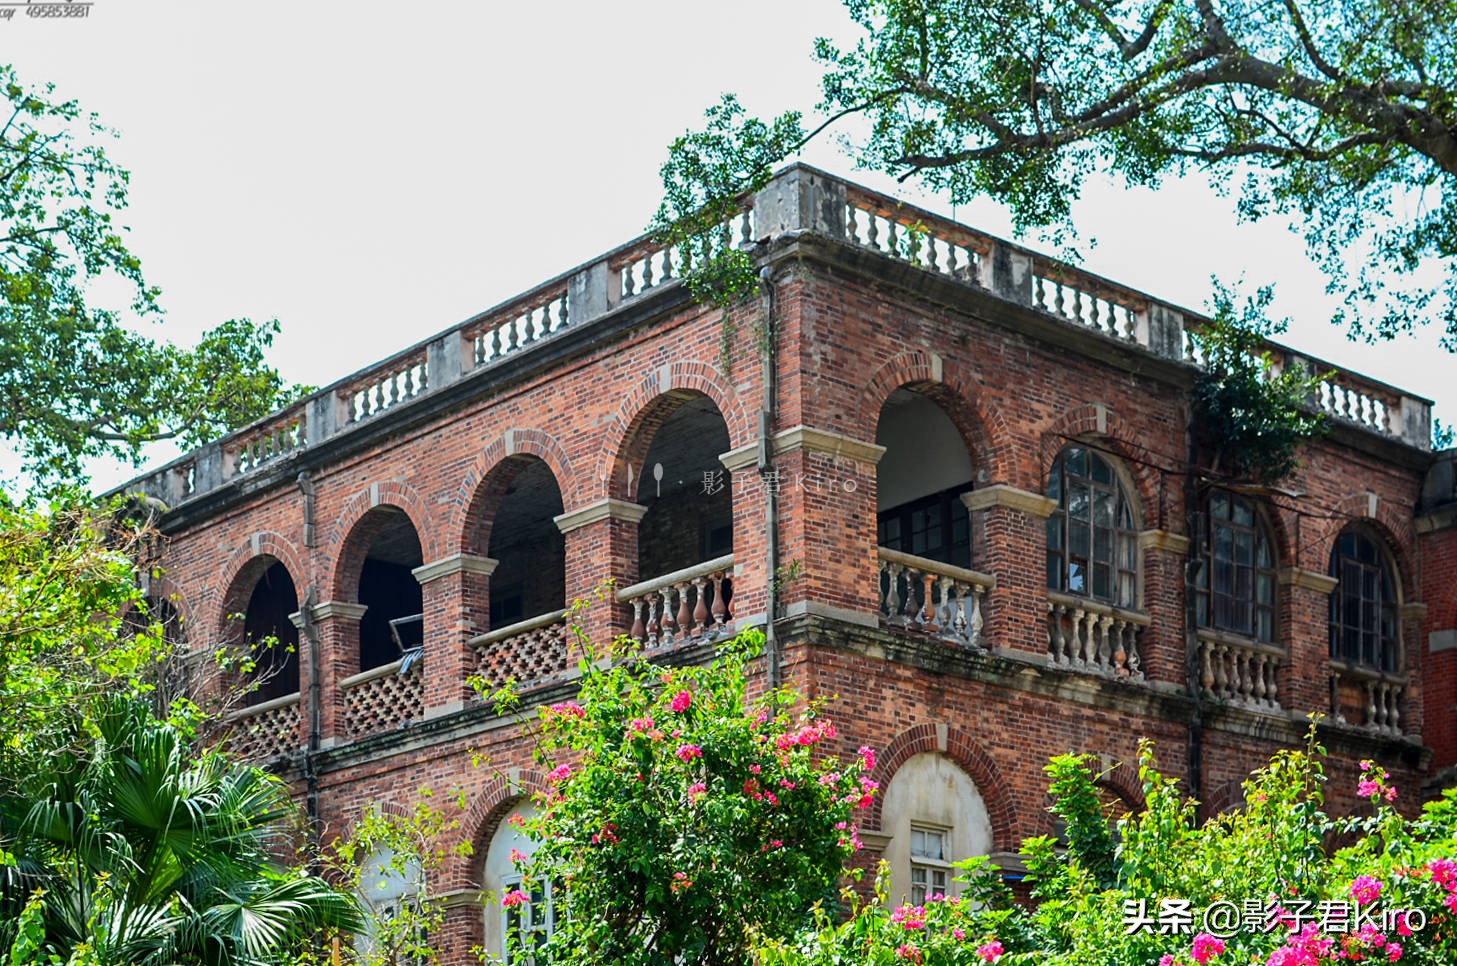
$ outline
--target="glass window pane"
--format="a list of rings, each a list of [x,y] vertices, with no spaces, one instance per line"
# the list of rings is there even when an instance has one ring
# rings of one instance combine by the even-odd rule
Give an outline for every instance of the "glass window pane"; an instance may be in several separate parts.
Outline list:
[[[1114,476],[1110,464],[1101,457],[1095,454],[1090,454],[1092,479],[1099,483],[1110,484],[1114,483]]]

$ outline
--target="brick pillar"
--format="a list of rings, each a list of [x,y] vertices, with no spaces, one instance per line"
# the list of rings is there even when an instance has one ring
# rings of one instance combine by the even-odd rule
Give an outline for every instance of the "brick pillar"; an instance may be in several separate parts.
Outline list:
[[[1281,623],[1289,629],[1286,641],[1289,662],[1285,673],[1277,678],[1280,689],[1278,699],[1282,707],[1301,716],[1314,710],[1330,716],[1333,712],[1331,704],[1329,653],[1330,595],[1337,587],[1339,581],[1327,575],[1294,567],[1286,567],[1277,572],[1286,620]]]
[[[554,520],[565,537],[565,588],[568,607],[576,600],[588,601],[588,606],[579,619],[590,641],[599,647],[628,632],[631,623],[627,606],[616,604],[615,593],[638,580],[638,525],[647,508],[639,504],[608,498],[559,515]],[[605,600],[598,600],[595,593],[609,577],[616,582]],[[574,641],[569,641],[573,648],[567,657],[568,666],[572,667],[580,657]]]
[[[1056,508],[1055,500],[1001,483],[971,491],[961,497],[971,514],[974,546],[973,569],[993,576],[995,585],[986,598],[983,640],[988,649],[1012,651],[1041,662],[1048,654],[1047,590],[1045,580],[1046,520]]]
[[[1138,534],[1138,546],[1142,560],[1142,608],[1153,623],[1139,635],[1139,653],[1142,671],[1147,679],[1183,686],[1186,680],[1187,658],[1187,642],[1185,634],[1185,565],[1190,544],[1188,537],[1161,530],[1146,530]]]
[[[719,457],[734,474],[736,587],[744,586],[736,612],[741,618],[765,614],[767,581],[766,486],[777,487],[778,563],[781,574],[788,574],[797,560],[799,572],[795,580],[781,581],[779,603],[781,615],[812,613],[872,626],[878,622],[878,587],[875,550],[876,465],[886,450],[882,446],[806,426],[795,426],[774,435],[774,475],[766,479],[759,475],[757,446],[744,447]]]
[[[465,682],[467,677],[476,672],[477,662],[469,640],[488,629],[490,577],[499,562],[487,557],[458,553],[416,568],[411,572],[422,586],[424,633],[425,717],[430,718],[460,710],[471,693]]]
[[[1425,680],[1421,673],[1423,652],[1427,637],[1425,627],[1428,608],[1425,603],[1413,602],[1402,605],[1399,612],[1401,637],[1403,650],[1400,668],[1407,680],[1399,710],[1400,717],[1398,724],[1403,735],[1420,739],[1424,732],[1424,702],[1423,697]]]
[[[311,641],[318,640],[320,676],[320,733],[324,748],[349,740],[344,731],[343,698],[340,682],[359,672],[359,622],[367,609],[366,605],[329,600],[314,606],[310,612],[314,633],[302,635]],[[301,662],[301,684],[307,679],[311,665]],[[303,713],[306,728],[310,710],[305,706]],[[309,700],[307,690],[303,700]]]

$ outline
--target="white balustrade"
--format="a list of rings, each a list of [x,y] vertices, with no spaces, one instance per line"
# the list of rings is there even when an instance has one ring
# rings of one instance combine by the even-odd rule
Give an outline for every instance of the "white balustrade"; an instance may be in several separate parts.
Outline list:
[[[1049,660],[1053,665],[1141,680],[1143,676],[1137,645],[1138,633],[1152,622],[1146,614],[1120,609],[1089,599],[1049,591],[1048,598],[1049,628]]]
[[[469,338],[471,358],[474,365],[479,366],[498,360],[556,334],[570,325],[568,295],[564,287],[559,287],[542,293],[540,298],[529,301],[522,307],[508,309],[504,315],[493,316],[471,327]]]
[[[1198,633],[1198,666],[1200,686],[1215,698],[1259,710],[1277,710],[1281,707],[1278,695],[1277,673],[1284,662],[1284,652],[1279,648],[1202,629]]]
[[[933,635],[972,647],[983,647],[983,597],[994,585],[994,579],[986,575],[880,546],[877,550],[881,621],[885,626]]]
[[[733,631],[733,619],[730,607],[732,596],[733,554],[719,558],[624,588],[616,593],[617,600],[633,609],[630,636],[650,649],[694,640],[719,638]]]

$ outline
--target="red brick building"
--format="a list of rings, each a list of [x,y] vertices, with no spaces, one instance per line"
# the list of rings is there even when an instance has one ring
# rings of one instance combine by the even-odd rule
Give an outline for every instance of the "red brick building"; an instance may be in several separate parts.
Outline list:
[[[518,678],[530,704],[568,695],[574,666],[562,609],[612,577],[616,589],[585,612],[593,638],[624,632],[690,660],[735,626],[769,626],[765,670],[809,693],[832,696],[844,747],[877,746],[883,797],[860,822],[873,858],[888,857],[899,890],[941,889],[947,861],[976,853],[1014,854],[1021,838],[1051,830],[1041,764],[1067,750],[1100,755],[1110,792],[1136,806],[1135,749],[1144,736],[1211,812],[1238,804],[1241,778],[1278,748],[1299,745],[1313,711],[1332,756],[1332,798],[1348,803],[1357,759],[1381,761],[1415,801],[1423,781],[1457,762],[1457,511],[1452,454],[1429,453],[1429,402],[1272,344],[1278,362],[1331,374],[1314,405],[1331,416],[1330,435],[1305,447],[1300,470],[1277,489],[1243,486],[1190,463],[1190,389],[1198,371],[1188,334],[1201,320],[1183,309],[804,167],[785,170],[728,227],[761,265],[762,293],[728,314],[695,303],[679,281],[679,255],[638,239],[134,483],[167,505],[165,574],[150,591],[177,609],[196,651],[270,634],[297,644],[296,655],[265,657],[269,679],[234,718],[236,744],[280,767],[327,828],[338,831],[371,802],[409,803],[419,786],[466,789],[476,857],[452,864],[430,890],[455,897],[445,942],[457,962],[474,943],[498,949],[501,913],[473,898],[502,884],[507,816],[540,781],[515,719],[499,718],[465,685],[469,674]],[[490,755],[491,768],[471,768],[470,749]]]

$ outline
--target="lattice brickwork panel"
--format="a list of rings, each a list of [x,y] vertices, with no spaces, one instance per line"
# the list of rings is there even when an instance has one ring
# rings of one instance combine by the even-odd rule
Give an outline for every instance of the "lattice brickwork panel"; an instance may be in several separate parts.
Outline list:
[[[560,622],[527,631],[515,636],[486,645],[479,650],[478,675],[492,686],[501,686],[509,679],[522,683],[543,679],[564,670],[566,666],[568,627]]]
[[[291,753],[300,747],[299,735],[301,722],[300,704],[295,703],[238,719],[232,723],[232,732],[228,745],[240,759],[257,763],[267,762]]]
[[[350,688],[344,692],[345,702],[345,733],[350,739],[401,727],[422,717],[424,705],[424,685],[423,662],[415,661],[404,676],[397,673],[375,678]]]

